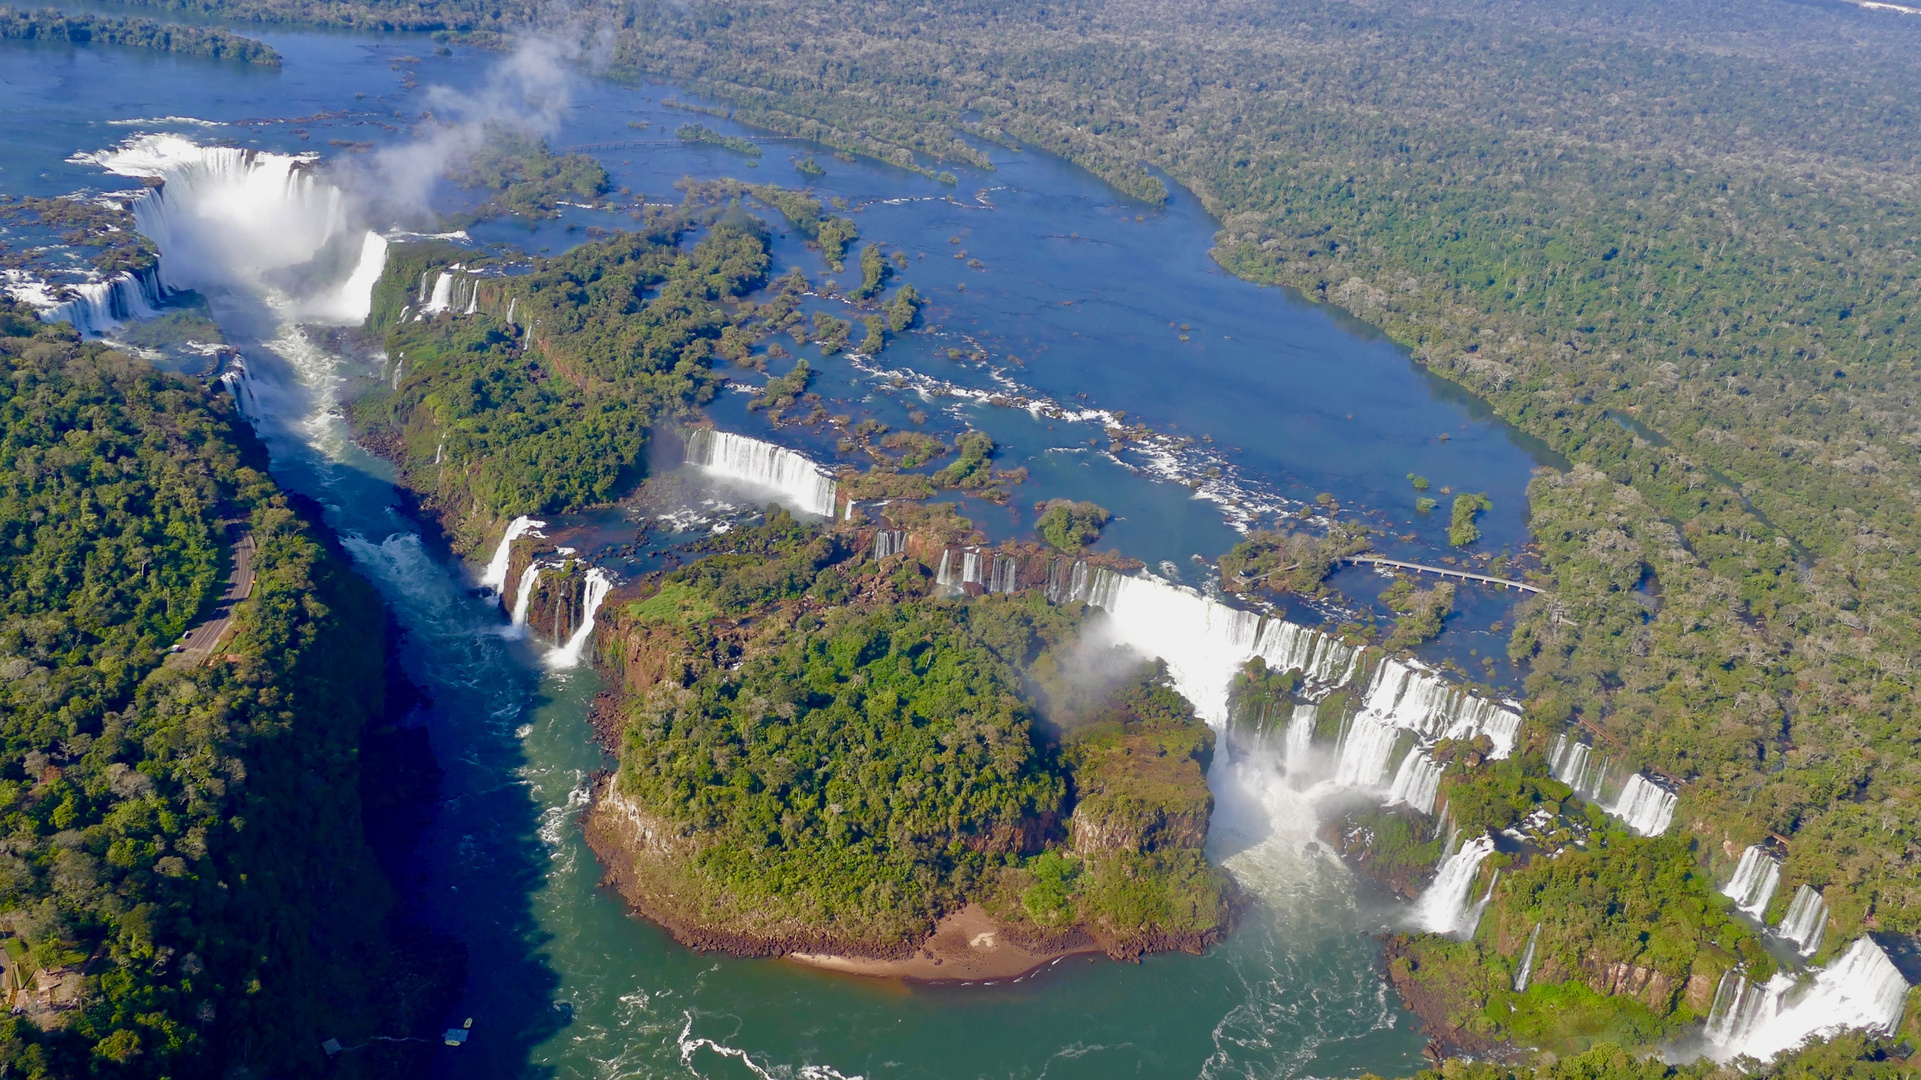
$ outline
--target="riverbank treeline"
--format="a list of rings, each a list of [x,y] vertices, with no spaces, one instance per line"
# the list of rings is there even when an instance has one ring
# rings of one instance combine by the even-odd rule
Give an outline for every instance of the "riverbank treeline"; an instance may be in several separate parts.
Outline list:
[[[818,201],[774,188],[724,183],[690,186],[682,207],[648,210],[634,230],[583,244],[561,255],[536,259],[530,273],[501,276],[460,248],[444,243],[396,244],[375,287],[367,329],[382,341],[391,365],[382,378],[357,389],[352,415],[362,438],[390,460],[462,549],[497,538],[499,522],[519,514],[561,513],[616,501],[640,484],[658,425],[686,419],[719,391],[725,363],[762,370],[788,352],[769,342],[777,336],[830,353],[849,347],[856,321],[802,310],[799,298],[813,286],[797,267],[758,301],[748,297],[768,284],[770,240],[766,225],[739,205],[748,194],[782,205],[788,218],[814,216],[816,234],[835,239],[841,250],[858,235],[844,217],[819,218]],[[913,324],[919,300],[911,285],[901,284],[883,301],[884,274],[872,271],[873,288],[854,301],[864,327],[861,347],[873,353]],[[805,388],[807,361],[795,358],[765,385],[769,399],[790,405]],[[443,274],[454,303],[446,310],[430,310]]]
[[[361,799],[392,807],[420,793],[362,790],[363,768],[383,768],[384,749],[400,745],[387,699],[382,604],[308,514],[277,489],[267,472],[267,454],[226,398],[5,304],[0,312],[0,725],[7,747],[0,769],[0,993],[12,1008],[0,1025],[0,1060],[9,1074],[29,1077],[318,1075],[329,1066],[319,1041],[418,1035],[461,976],[459,956],[404,925],[370,844]],[[206,618],[228,585],[242,535],[253,538],[252,588],[211,653],[171,654],[168,646]],[[408,1043],[383,1043],[345,1056],[334,1067],[358,1076],[411,1066]],[[419,769],[389,774],[421,783]]]
[[[53,8],[34,10],[0,6],[0,39],[56,41],[110,44],[278,67],[283,60],[274,48],[260,41],[215,28],[187,26],[134,17],[68,12]]]
[[[1446,14],[1314,0],[1273,7],[1146,4],[1120,9],[869,6],[855,19],[825,0],[768,0],[750,5],[653,7],[624,42],[628,63],[729,101],[751,122],[863,132],[912,153],[951,156],[955,130],[1059,152],[1145,199],[1161,197],[1151,165],[1192,189],[1224,222],[1216,255],[1229,270],[1355,310],[1585,468],[1570,478],[1540,480],[1533,505],[1554,595],[1528,604],[1512,649],[1529,664],[1532,718],[1550,729],[1585,721],[1618,748],[1622,763],[1655,767],[1682,781],[1681,821],[1735,850],[1772,832],[1792,839],[1787,876],[1829,890],[1838,944],[1863,927],[1921,929],[1921,860],[1903,839],[1921,827],[1911,746],[1921,734],[1908,658],[1921,643],[1920,530],[1910,493],[1921,481],[1908,402],[1915,396],[1913,202],[1900,176],[1921,154],[1910,28],[1850,11],[1771,6],[1763,18],[1708,2],[1656,10],[1617,4],[1619,18],[1575,24],[1543,9],[1470,4]],[[1743,25],[1725,50],[1707,34]]]

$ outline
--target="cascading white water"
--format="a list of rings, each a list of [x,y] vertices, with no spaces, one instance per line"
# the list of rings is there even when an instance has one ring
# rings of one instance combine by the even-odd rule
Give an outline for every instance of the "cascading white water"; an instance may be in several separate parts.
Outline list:
[[[1530,980],[1537,947],[1543,924],[1537,923],[1528,938],[1521,957],[1513,984],[1513,990],[1517,993],[1525,993]]]
[[[1227,693],[1235,673],[1254,653],[1261,621],[1259,614],[1234,608],[1150,577],[1126,577],[1104,569],[1097,572],[1091,602],[1105,609],[1117,640],[1143,654],[1164,660],[1176,689],[1194,706],[1197,714],[1218,728],[1228,719]]]
[[[453,301],[454,274],[443,270],[439,275],[429,296],[425,301],[417,317],[424,318],[450,311]]]
[[[520,638],[526,636],[528,610],[532,594],[542,569],[538,562],[532,562],[523,572],[520,579],[508,630],[509,636]]]
[[[1778,886],[1780,878],[1780,864],[1757,845],[1748,847],[1744,850],[1732,880],[1721,892],[1733,899],[1738,909],[1757,919],[1761,919]]]
[[[504,597],[505,585],[514,541],[531,533],[538,536],[537,530],[546,526],[546,522],[533,519],[523,515],[512,520],[507,527],[479,581],[479,586],[492,590],[497,602]]]
[[[384,266],[386,240],[359,223],[344,192],[316,174],[317,155],[294,156],[233,147],[204,147],[176,134],[140,135],[113,149],[75,158],[117,175],[162,180],[130,203],[138,227],[160,250],[157,285],[165,289],[235,290],[264,296],[288,319],[349,324],[364,321],[370,306],[372,288]]]
[[[1426,739],[1471,739],[1483,733],[1493,742],[1493,757],[1503,758],[1511,754],[1519,735],[1520,716],[1483,699],[1474,697],[1464,689],[1392,658],[1379,663],[1363,709],[1388,725],[1415,732]]]
[[[1378,788],[1387,783],[1394,752],[1403,733],[1364,713],[1355,716],[1350,720],[1337,747],[1331,782],[1340,787]]]
[[[974,583],[981,583],[981,555],[976,551],[969,550],[963,553],[963,558],[960,584]]]
[[[1550,772],[1554,777],[1573,788],[1575,793],[1590,801],[1600,802],[1610,759],[1593,753],[1592,748],[1567,733],[1557,735],[1549,756]]]
[[[1432,814],[1444,768],[1430,759],[1416,747],[1403,758],[1390,788],[1387,805],[1404,804],[1423,813]]]
[[[593,633],[597,610],[613,586],[613,578],[601,569],[595,566],[587,571],[584,584],[583,615],[581,622],[565,644],[549,653],[544,659],[546,666],[554,670],[570,669],[578,666],[581,656]]]
[[[1665,832],[1671,823],[1675,807],[1678,801],[1676,794],[1636,773],[1630,776],[1619,798],[1608,810],[1641,836],[1655,836]]]
[[[949,586],[957,583],[950,576],[950,566],[952,558],[951,550],[943,548],[940,562],[936,576],[936,584],[942,586]]]
[[[1330,783],[1335,786],[1380,790],[1389,786],[1388,770],[1398,761],[1406,778],[1399,797],[1424,812],[1433,812],[1441,772],[1418,744],[1424,738],[1489,736],[1495,758],[1511,752],[1519,732],[1519,716],[1452,687],[1437,677],[1389,659],[1370,669],[1367,653],[1303,627],[1240,610],[1150,576],[1126,577],[1104,569],[1095,572],[1086,591],[1087,602],[1107,611],[1106,630],[1115,642],[1164,661],[1174,686],[1212,727],[1224,729],[1228,720],[1227,697],[1234,677],[1250,658],[1261,655],[1270,670],[1303,672],[1312,690],[1324,694],[1354,681],[1362,671],[1375,671],[1366,704],[1348,721],[1337,745]],[[1267,746],[1255,746],[1249,754],[1225,755],[1215,770],[1248,790],[1244,803],[1304,812],[1299,794],[1318,710],[1310,705],[1290,718],[1284,774]],[[1477,868],[1494,847],[1485,835],[1451,856],[1417,907],[1416,924],[1444,933],[1472,932],[1482,905],[1469,906],[1468,897]],[[1300,822],[1274,820],[1268,825],[1275,835],[1300,827]]]
[[[1434,881],[1418,902],[1413,913],[1413,922],[1419,929],[1438,934],[1462,935],[1471,933],[1469,899],[1479,866],[1494,850],[1494,841],[1483,834],[1464,843],[1460,849],[1444,860]],[[1474,913],[1474,921],[1478,923],[1478,911]]]
[[[152,318],[158,313],[153,309],[165,299],[157,270],[143,273],[124,272],[106,280],[69,286],[74,294],[71,298],[41,309],[38,317],[47,322],[68,322],[84,335],[104,335],[125,321]]]
[[[1795,944],[1801,956],[1810,956],[1818,950],[1825,930],[1826,914],[1825,900],[1821,892],[1804,883],[1798,889],[1777,931],[1782,939]]]
[[[1568,732],[1556,736],[1549,755],[1550,774],[1575,790],[1582,798],[1597,804],[1641,836],[1659,835],[1669,828],[1678,800],[1677,794],[1639,773],[1630,774],[1612,803],[1605,798],[1613,762],[1612,758],[1595,752]]]
[[[1764,986],[1756,987],[1738,972],[1729,972],[1718,987],[1706,1030],[1710,1056],[1722,1062],[1745,1056],[1764,1062],[1814,1039],[1853,1029],[1890,1036],[1901,1022],[1909,986],[1883,949],[1869,937],[1856,940],[1845,954],[1804,981],[1780,972]]]
[[[795,510],[830,518],[835,515],[837,483],[814,462],[797,452],[771,443],[728,432],[702,428],[692,433],[687,444],[686,461],[713,475],[774,490],[782,501]]]
[[[1307,774],[1312,768],[1312,738],[1318,718],[1318,707],[1312,703],[1294,706],[1285,734],[1283,766],[1290,777]]]

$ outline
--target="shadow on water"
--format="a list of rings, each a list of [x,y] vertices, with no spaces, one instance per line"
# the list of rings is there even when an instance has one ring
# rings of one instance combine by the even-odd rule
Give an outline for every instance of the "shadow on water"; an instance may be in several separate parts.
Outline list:
[[[404,916],[465,945],[467,982],[461,997],[431,1030],[408,1034],[435,1039],[447,1028],[475,1021],[472,1047],[437,1055],[437,1072],[448,1076],[501,1078],[548,1075],[553,1070],[534,1064],[534,1050],[560,1034],[568,1015],[554,1005],[560,979],[545,955],[551,939],[535,914],[534,899],[551,871],[550,841],[542,834],[549,817],[526,780],[530,763],[520,735],[532,716],[553,704],[525,649],[503,638],[498,610],[464,586],[464,569],[407,510],[386,463],[369,456],[348,438],[339,395],[356,363],[322,349],[256,299],[227,293],[214,300],[222,324],[247,358],[250,417],[271,451],[273,469],[281,485],[319,504],[359,571],[379,588],[400,631],[398,665],[423,695],[408,724],[424,728],[440,773],[440,794],[395,882],[409,907]]]

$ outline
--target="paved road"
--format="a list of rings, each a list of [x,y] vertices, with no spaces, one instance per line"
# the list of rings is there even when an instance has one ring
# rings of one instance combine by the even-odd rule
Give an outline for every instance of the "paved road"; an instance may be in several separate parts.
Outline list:
[[[243,533],[233,546],[233,567],[228,580],[228,587],[208,619],[190,630],[174,650],[176,656],[189,663],[200,663],[210,657],[230,626],[235,603],[249,596],[255,580],[253,562],[255,542],[251,532]]]

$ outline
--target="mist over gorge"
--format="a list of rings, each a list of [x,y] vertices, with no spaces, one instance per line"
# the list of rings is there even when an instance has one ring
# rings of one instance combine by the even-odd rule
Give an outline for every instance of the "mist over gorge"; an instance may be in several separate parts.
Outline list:
[[[1865,416],[1901,394],[1900,287],[1828,321],[1832,280],[1863,280],[1905,211],[1859,131],[1904,125],[1846,88],[1900,63],[1880,47],[1823,76],[1843,119],[1817,169],[1856,170],[1886,209],[1880,225],[1829,189],[1823,219],[1873,241],[1821,264],[1794,348],[1732,360],[1745,321],[1723,312],[1711,347],[1682,284],[1734,296],[1711,220],[1740,215],[1750,246],[1775,242],[1727,116],[1804,131],[1717,83],[1692,163],[1728,171],[1670,243],[1608,230],[1614,159],[1586,158],[1589,210],[1524,211],[1539,256],[1488,241],[1476,196],[1506,182],[1365,145],[1369,119],[1307,127],[1348,159],[1359,224],[1307,193],[1315,166],[1277,156],[1273,115],[1234,134],[1196,97],[1197,127],[1155,129],[1180,92],[1143,89],[1134,70],[1061,59],[1086,28],[1053,13],[939,12],[916,42],[905,11],[781,3],[649,7],[515,38],[504,10],[410,32],[222,22],[272,47],[279,70],[88,42],[0,41],[25,75],[1,93],[24,167],[0,172],[7,281],[0,347],[18,385],[102,387],[128,432],[223,431],[191,497],[162,462],[89,437],[8,464],[20,492],[45,492],[47,453],[175,486],[135,503],[120,565],[172,573],[121,652],[58,652],[54,626],[89,625],[73,592],[15,590],[0,661],[29,680],[121,679],[28,734],[1,775],[21,870],[0,903],[15,1024],[0,1039],[28,1073],[273,1071],[878,1076],[935,1068],[994,1075],[1410,1075],[1567,1076],[1903,1074],[1912,1036],[1901,626],[1878,555],[1906,535],[1859,500],[1907,467],[1884,431],[1863,432],[1851,459],[1813,416]],[[315,997],[340,971],[263,931],[260,961],[204,944],[256,932],[189,888],[234,890],[274,865],[226,833],[124,832],[149,802],[215,792],[122,725],[176,723],[173,700],[245,681],[237,722],[264,732],[291,641],[355,652],[331,690],[386,703],[287,724],[336,740],[309,782],[316,812],[363,825],[376,904],[287,915],[364,950],[403,992],[353,1010]],[[1338,41],[1347,6],[1309,4],[1294,29],[1253,11],[1101,13],[1102,50],[1131,57],[1145,25],[1182,27],[1161,63],[1253,101],[1298,102],[1299,86],[1248,77],[1287,43]],[[1545,56],[1608,58],[1629,87],[1666,87],[1630,36],[1473,6],[1456,16],[1366,14],[1396,59],[1420,48],[1533,70]],[[1770,12],[1724,55],[1692,9],[1624,15],[1644,35],[1672,28],[1678,78],[1739,70],[1766,86],[1798,79],[1754,44],[1843,13]],[[327,606],[274,545],[294,520],[380,596],[300,638],[289,621]],[[220,797],[288,805],[275,752],[248,743],[219,774]],[[45,391],[14,400],[10,434],[101,430]],[[46,551],[107,550],[93,518],[32,501]],[[1510,190],[1575,206],[1573,167],[1534,162]],[[1794,399],[1784,471],[1750,459],[1769,408]],[[1479,146],[1478,135],[1410,109],[1405,147]],[[1347,85],[1399,103],[1419,81],[1396,61]],[[1784,505],[1817,465],[1847,474],[1815,504]],[[1227,23],[1250,31],[1233,61],[1195,59]],[[265,542],[281,577],[249,588],[243,555]],[[362,26],[374,8],[341,3],[303,17]],[[147,588],[98,558],[88,588]],[[1470,289],[1446,275],[1501,255],[1504,268]],[[1602,133],[1571,117],[1555,129],[1594,156]],[[263,1043],[243,1036],[252,1008],[286,1021]],[[1111,116],[1115,90],[1140,94],[1136,121]],[[1442,97],[1477,110],[1480,76]],[[1107,91],[1049,89],[1095,70]],[[131,115],[131,86],[170,104]],[[1091,126],[1054,113],[1082,94]],[[1569,64],[1551,93],[1593,77]]]

